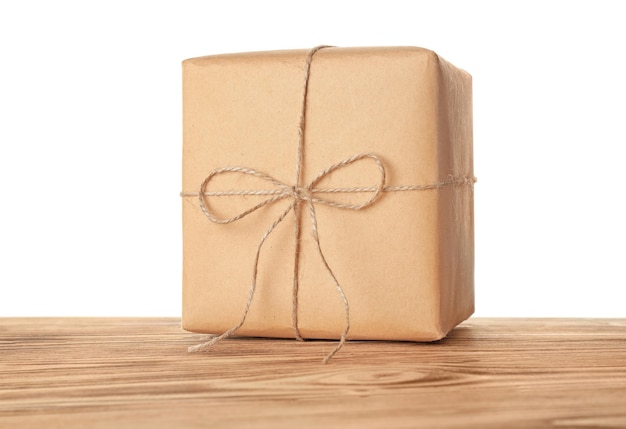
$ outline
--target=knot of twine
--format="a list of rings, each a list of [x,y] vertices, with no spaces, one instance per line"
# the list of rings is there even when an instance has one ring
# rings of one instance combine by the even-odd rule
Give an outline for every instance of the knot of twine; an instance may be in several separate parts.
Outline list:
[[[327,272],[333,280],[335,288],[340,297],[344,307],[345,325],[338,343],[332,351],[322,360],[326,364],[345,344],[350,327],[350,307],[344,291],[324,255],[320,242],[315,205],[319,204],[347,210],[361,210],[371,205],[385,192],[418,191],[441,188],[453,185],[474,185],[476,178],[458,177],[449,176],[448,180],[427,185],[385,186],[386,173],[384,164],[379,157],[371,153],[361,153],[350,157],[332,165],[318,173],[308,185],[301,186],[301,177],[306,119],[306,104],[311,64],[314,54],[319,50],[330,46],[319,46],[309,51],[306,60],[298,139],[295,185],[291,186],[280,181],[261,171],[244,167],[225,167],[216,169],[209,173],[201,184],[198,193],[181,193],[181,197],[197,197],[202,211],[209,220],[218,224],[228,224],[241,219],[263,207],[282,200],[290,200],[289,204],[264,233],[257,247],[254,259],[252,277],[247,300],[242,316],[237,324],[222,334],[213,337],[204,343],[189,347],[189,353],[208,349],[220,341],[235,334],[245,322],[253,300],[256,287],[260,253],[266,240],[279,224],[292,212],[294,216],[294,253],[292,299],[292,325],[296,339],[303,341],[298,325],[298,290],[299,262],[301,235],[299,222],[302,203],[308,205],[312,231],[316,249]],[[347,187],[321,188],[315,187],[319,182],[339,169],[346,168],[359,161],[371,161],[377,167],[375,185],[366,187]],[[254,206],[228,218],[223,218],[216,215],[207,203],[206,197],[243,196],[250,195],[268,197]],[[274,185],[275,189],[207,191],[209,183],[218,175],[235,174],[252,176]],[[336,194],[347,193],[351,194],[360,193],[370,194],[368,198],[359,203],[343,202],[322,197],[324,193]]]

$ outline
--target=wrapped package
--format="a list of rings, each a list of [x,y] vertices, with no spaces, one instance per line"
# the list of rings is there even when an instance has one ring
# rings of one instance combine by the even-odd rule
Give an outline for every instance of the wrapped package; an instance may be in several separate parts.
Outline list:
[[[473,182],[471,76],[427,49],[408,47],[377,48],[327,48],[220,55],[189,59],[183,62],[183,328],[196,332],[247,336],[340,339],[438,341],[474,310]]]

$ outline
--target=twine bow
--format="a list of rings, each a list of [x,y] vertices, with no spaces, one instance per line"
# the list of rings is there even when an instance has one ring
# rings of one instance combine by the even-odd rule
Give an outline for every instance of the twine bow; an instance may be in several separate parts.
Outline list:
[[[265,240],[292,210],[294,214],[294,266],[292,296],[292,320],[295,337],[302,340],[299,330],[297,317],[298,309],[298,266],[300,247],[299,215],[302,203],[308,203],[313,237],[318,252],[325,268],[329,274],[344,305],[345,319],[345,326],[339,342],[333,351],[322,361],[326,363],[344,344],[350,327],[349,306],[345,293],[324,255],[320,243],[315,205],[320,204],[346,210],[361,210],[373,204],[384,190],[385,170],[383,163],[376,155],[369,153],[362,153],[346,159],[323,170],[307,186],[290,186],[260,171],[243,167],[227,167],[214,170],[202,181],[198,194],[201,210],[210,221],[220,224],[227,224],[239,220],[263,207],[281,200],[292,200],[288,206],[264,233],[258,245],[254,260],[252,278],[247,301],[243,314],[238,324],[222,334],[213,338],[205,343],[191,347],[189,351],[198,351],[212,346],[223,339],[233,335],[244,323],[252,303],[256,287],[259,258]],[[323,179],[341,168],[346,168],[355,162],[372,160],[377,168],[377,183],[374,187],[352,188],[329,188],[319,189],[315,186]],[[207,187],[214,177],[229,173],[254,176],[276,186],[275,190],[252,190],[207,192]],[[224,218],[217,216],[206,201],[206,196],[241,196],[243,195],[268,195],[269,197],[252,207],[232,217]],[[321,197],[321,193],[372,193],[367,200],[358,204],[346,203]]]

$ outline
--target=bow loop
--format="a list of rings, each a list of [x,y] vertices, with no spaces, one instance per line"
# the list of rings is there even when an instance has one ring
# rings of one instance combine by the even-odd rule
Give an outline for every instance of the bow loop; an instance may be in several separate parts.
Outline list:
[[[242,167],[225,167],[216,169],[209,173],[202,183],[199,190],[198,195],[201,210],[209,220],[215,223],[222,224],[226,224],[234,222],[246,216],[267,205],[286,198],[290,198],[293,194],[292,189],[276,179],[262,172],[253,169]],[[207,197],[224,197],[222,196],[239,197],[249,196],[266,197],[257,204],[231,217],[222,217],[216,214],[212,207],[207,203]],[[210,182],[217,177],[228,175],[237,175],[241,177],[255,178],[268,183],[274,185],[274,189],[251,189],[220,191],[209,191],[208,188]]]
[[[311,202],[322,204],[342,209],[357,210],[361,210],[374,203],[384,190],[386,175],[385,167],[381,159],[376,155],[369,153],[360,153],[330,166],[317,174],[307,187],[312,195]],[[344,187],[318,188],[317,185],[326,178],[330,178],[333,174],[341,170],[347,170],[353,167],[357,163],[363,163],[368,161],[372,164],[372,173],[368,172],[367,177],[374,177],[373,183],[369,186],[353,187]],[[371,194],[366,200],[355,203],[353,199],[345,199],[346,195],[354,196],[354,194]],[[321,194],[334,194],[339,196],[339,198],[332,199],[326,196],[322,197]]]

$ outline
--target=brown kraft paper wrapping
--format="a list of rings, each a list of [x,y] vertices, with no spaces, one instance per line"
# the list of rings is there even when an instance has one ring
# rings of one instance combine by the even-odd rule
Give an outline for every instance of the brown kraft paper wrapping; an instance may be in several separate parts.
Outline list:
[[[410,47],[390,48],[326,48],[316,52],[309,73],[301,183],[306,185],[321,171],[342,160],[364,152],[375,154],[384,163],[387,187],[443,183],[452,178],[473,178],[471,76],[428,50]],[[324,204],[314,205],[321,248],[349,301],[350,339],[432,341],[444,337],[453,327],[470,316],[474,309],[473,186],[452,185],[425,190],[383,192],[372,205],[362,210],[344,210]],[[295,50],[221,55],[189,59],[183,62],[183,193],[196,193],[209,173],[219,167],[242,166],[265,173],[285,184],[295,186],[298,137],[307,50]],[[201,209],[198,197],[183,197],[183,329],[198,332],[219,334],[238,324],[248,298],[255,256],[262,236],[291,203],[288,199],[276,201],[233,223],[219,224],[209,221]],[[294,216],[290,214],[269,234],[260,254],[255,295],[248,316],[236,335],[293,338],[292,293],[294,270]],[[303,338],[339,339],[346,323],[344,305],[315,245],[307,202],[303,202],[298,219],[301,231],[298,277],[298,327]],[[373,162],[357,162],[321,179],[318,188],[373,187],[379,178]],[[250,175],[224,175],[214,177],[206,191],[273,189],[272,185]],[[204,197],[219,216],[231,217],[263,201],[267,196]],[[325,195],[328,199],[357,204],[371,197],[371,192]]]

